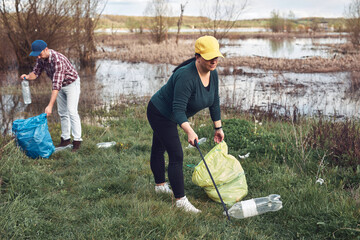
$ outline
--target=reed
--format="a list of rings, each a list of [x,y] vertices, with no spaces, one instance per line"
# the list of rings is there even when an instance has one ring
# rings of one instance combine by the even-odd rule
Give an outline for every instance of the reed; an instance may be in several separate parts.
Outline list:
[[[350,76],[351,82],[350,89],[350,93],[354,93],[358,91],[360,88],[360,72],[356,71],[352,71]]]
[[[169,38],[168,40],[158,44],[153,42],[149,37],[145,35],[146,37],[133,35],[132,37],[126,36],[118,37],[120,36],[112,37],[108,36],[105,40],[101,40],[105,46],[110,46],[114,48],[114,51],[99,51],[97,57],[99,58],[116,59],[129,62],[167,63],[170,64],[177,65],[189,58],[193,57],[194,53],[194,44],[195,40],[190,40],[180,41],[177,45],[174,38]]]
[[[178,44],[176,44],[174,36],[169,35],[168,40],[159,44],[152,42],[149,36],[145,34],[121,34],[119,35],[104,35],[98,36],[98,41],[101,42],[101,51],[98,51],[97,58],[102,58],[115,59],[132,62],[164,63],[177,65],[194,55],[194,42],[199,35],[193,34],[182,35]],[[230,67],[234,68],[242,66],[267,70],[296,72],[299,73],[318,73],[348,71],[360,71],[360,66],[358,63],[360,60],[360,54],[350,49],[351,47],[346,43],[343,48],[348,50],[341,50],[341,53],[335,51],[332,58],[327,58],[315,57],[300,59],[277,59],[257,56],[233,57],[226,57],[219,60],[219,66],[226,68]],[[260,37],[281,37],[281,35],[273,35],[266,33]],[[114,50],[105,50],[105,46],[110,46]],[[337,49],[341,49],[341,45],[333,45]]]
[[[338,122],[331,120],[325,120],[321,118],[316,122],[311,123],[311,129],[308,135],[309,140],[313,149],[319,149],[323,150],[327,149],[329,151],[330,155],[328,159],[330,164],[333,166],[349,167],[353,168],[354,174],[357,170],[357,168],[360,164],[360,130],[358,126],[355,121],[349,119],[344,121]]]
[[[319,57],[315,57],[303,59],[276,59],[261,57],[245,57],[225,58],[221,64],[225,66],[245,66],[253,68],[258,68],[266,70],[283,71],[302,73],[313,73],[336,72],[356,70],[356,71],[360,69],[360,65],[358,63],[360,59],[360,53],[355,55],[346,55],[339,58],[326,59]]]

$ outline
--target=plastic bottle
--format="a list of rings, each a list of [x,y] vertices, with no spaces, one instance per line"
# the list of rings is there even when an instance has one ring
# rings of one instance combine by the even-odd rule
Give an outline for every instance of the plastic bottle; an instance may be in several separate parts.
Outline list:
[[[54,153],[67,149],[74,147],[73,146],[73,144],[69,144],[69,145],[62,147],[56,147]]]
[[[21,84],[22,86],[22,91],[23,99],[25,104],[30,104],[31,102],[31,95],[30,88],[28,80],[25,80],[25,77]]]
[[[206,142],[207,140],[207,138],[202,138],[200,139],[199,139],[198,143],[199,145]],[[185,148],[196,148],[190,144]]]
[[[198,143],[199,145],[206,142],[207,138],[203,138],[199,139]]]
[[[282,207],[282,202],[280,199],[280,195],[276,194],[272,194],[266,197],[256,198],[248,200],[235,203],[228,211],[229,215],[235,218],[239,218],[241,219],[258,215],[271,211],[277,211],[281,209]]]
[[[111,142],[104,142],[98,143],[96,144],[98,148],[108,148],[117,144],[115,143],[117,142],[113,141]]]

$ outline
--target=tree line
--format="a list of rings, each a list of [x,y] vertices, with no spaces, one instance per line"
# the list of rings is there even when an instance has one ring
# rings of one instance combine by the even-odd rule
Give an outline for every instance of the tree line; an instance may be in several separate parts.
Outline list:
[[[31,49],[31,43],[37,39],[43,39],[53,48],[70,52],[79,62],[81,66],[90,66],[94,64],[94,54],[96,50],[94,31],[100,19],[104,0],[0,0],[0,38],[4,44],[0,50],[0,65],[4,66],[6,61],[6,53],[9,48],[13,49],[18,67],[28,67],[33,65],[33,59],[28,56]],[[177,42],[184,19],[184,14],[188,1],[183,1],[175,12],[170,7],[169,0],[148,0],[142,21],[135,21],[128,18],[126,25],[130,30],[142,33],[145,28],[149,29],[153,40],[158,43],[167,39],[170,26],[177,26],[176,40]],[[232,28],[239,26],[240,17],[247,5],[247,0],[238,1],[226,0],[199,0],[203,6],[200,11],[201,33],[211,35],[219,39],[226,37]],[[360,0],[352,0],[344,14],[344,24],[339,24],[339,29],[345,26],[345,30],[350,32],[352,43],[357,46],[360,44]],[[273,10],[266,26],[273,32],[295,32],[301,24],[291,10],[287,16],[281,15],[278,11]],[[317,31],[322,21],[318,18],[312,18],[306,28]]]

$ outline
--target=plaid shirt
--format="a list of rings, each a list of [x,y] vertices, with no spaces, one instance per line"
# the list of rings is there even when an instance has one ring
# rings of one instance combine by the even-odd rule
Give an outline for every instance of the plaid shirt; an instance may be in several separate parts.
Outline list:
[[[78,74],[75,69],[67,58],[62,54],[49,48],[50,54],[48,59],[44,59],[38,58],[35,65],[33,69],[34,74],[38,77],[44,69],[49,78],[52,79],[52,90],[61,90],[61,88],[70,84],[78,78]]]

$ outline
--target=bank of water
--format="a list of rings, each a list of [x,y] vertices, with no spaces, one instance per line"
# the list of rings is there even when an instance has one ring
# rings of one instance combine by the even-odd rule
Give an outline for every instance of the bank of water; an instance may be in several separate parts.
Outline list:
[[[281,114],[296,112],[308,116],[319,114],[340,117],[359,117],[359,93],[351,87],[351,73],[347,72],[327,73],[281,73],[243,67],[240,70],[237,66],[236,72],[232,72],[228,75],[219,75],[220,83],[219,88],[222,105],[236,108],[245,111],[256,109],[266,111],[276,111]],[[93,71],[80,71],[82,93],[79,108],[80,113],[106,105],[117,104],[133,98],[147,99],[166,83],[175,66],[168,64],[130,63],[114,60],[105,60],[98,60]],[[289,58],[300,58],[306,55],[328,57],[332,55],[326,44],[342,43],[346,40],[342,38],[315,39],[306,39],[289,41],[285,40],[281,41],[280,47],[272,47],[272,40],[266,39],[230,40],[224,40],[221,50],[226,56],[247,56],[256,55],[267,56],[275,58],[280,55]],[[51,88],[51,82],[47,80],[49,94],[45,98],[43,93],[40,98],[40,87],[45,92],[43,84],[31,83],[33,98],[33,103],[27,106],[22,103],[21,91],[12,91],[20,87],[20,81],[14,81],[18,78],[19,72],[15,71],[0,72],[1,81],[0,116],[1,133],[11,130],[11,124],[14,119],[27,117],[42,113],[49,100]],[[218,70],[222,72],[220,61]]]
[[[242,110],[259,109],[266,111],[271,108],[282,113],[286,111],[293,112],[294,109],[301,114],[311,116],[319,113],[330,116],[347,117],[358,117],[359,99],[357,92],[352,92],[351,85],[350,73],[346,72],[330,73],[276,73],[272,71],[265,71],[258,69],[253,69],[244,67],[241,74],[220,75],[220,84],[219,88],[222,104],[228,106],[239,108]],[[134,96],[143,97],[150,96],[156,92],[159,88],[165,84],[175,66],[164,64],[153,64],[141,63],[133,64],[116,61],[102,60],[98,62],[98,70],[96,77],[98,81],[102,86],[101,96],[104,102],[109,103],[114,103],[123,96]]]

